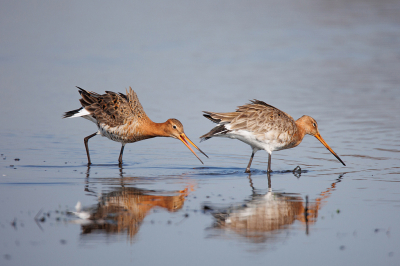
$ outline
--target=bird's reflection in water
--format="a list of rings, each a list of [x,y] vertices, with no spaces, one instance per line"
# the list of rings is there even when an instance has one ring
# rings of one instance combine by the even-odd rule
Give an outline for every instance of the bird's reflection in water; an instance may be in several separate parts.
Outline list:
[[[321,192],[315,201],[309,204],[307,195],[304,200],[299,194],[283,193],[273,192],[271,188],[271,179],[268,173],[268,192],[260,194],[255,191],[250,174],[248,178],[253,192],[250,199],[236,206],[232,206],[225,208],[220,206],[215,208],[215,207],[208,205],[203,206],[205,210],[209,210],[215,219],[213,228],[223,230],[223,231],[216,234],[233,232],[249,241],[256,243],[262,243],[275,238],[276,235],[281,233],[296,221],[299,221],[305,225],[305,230],[308,235],[308,226],[316,222],[318,216],[318,212],[327,199],[335,189],[337,183],[341,182],[342,175],[337,178],[325,191]]]
[[[174,212],[182,208],[185,200],[188,195],[193,189],[193,184],[188,184],[184,189],[175,191],[164,191],[150,190],[134,187],[130,184],[123,181],[135,179],[134,177],[123,177],[122,167],[120,173],[119,185],[115,186],[116,178],[110,190],[108,187],[108,192],[98,195],[95,190],[90,188],[90,167],[88,167],[85,188],[86,191],[93,195],[97,195],[98,199],[98,203],[88,208],[82,209],[77,205],[77,211],[73,214],[85,220],[81,223],[82,235],[87,235],[93,233],[105,233],[109,234],[118,233],[126,233],[132,238],[136,235],[144,219],[150,212],[154,208],[158,207],[166,210],[170,212]],[[107,185],[110,179],[107,179]]]

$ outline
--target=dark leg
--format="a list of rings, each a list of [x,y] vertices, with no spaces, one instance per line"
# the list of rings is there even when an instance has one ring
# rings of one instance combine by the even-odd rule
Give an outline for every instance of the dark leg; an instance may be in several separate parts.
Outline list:
[[[271,155],[272,154],[268,153],[269,157],[268,155],[268,167],[267,171],[268,173],[272,172],[271,167]]]
[[[86,150],[88,161],[88,165],[92,164],[91,163],[89,152],[88,145],[88,140],[98,134],[96,133],[98,132],[94,133],[84,138],[84,142]]]
[[[251,177],[251,173],[249,173],[248,180],[249,178],[250,185],[252,189],[253,193],[254,194],[255,194],[255,190]]]
[[[119,164],[119,172],[121,180],[121,187],[124,187],[123,178],[123,173],[124,175],[122,164]]]
[[[119,160],[118,158],[119,165],[122,165],[122,158],[125,144],[123,142],[122,145],[120,153]]]
[[[250,160],[247,167],[245,171],[245,173],[250,173],[250,167],[252,163],[253,158],[255,153],[253,149],[252,156],[251,154]]]
[[[305,198],[306,202],[304,210],[304,217],[306,225],[306,232],[307,236],[309,234],[308,221],[308,214],[309,216],[308,210],[309,212],[308,203],[308,196],[307,194]]]
[[[267,172],[268,182],[268,189],[271,190],[271,179],[270,172]]]

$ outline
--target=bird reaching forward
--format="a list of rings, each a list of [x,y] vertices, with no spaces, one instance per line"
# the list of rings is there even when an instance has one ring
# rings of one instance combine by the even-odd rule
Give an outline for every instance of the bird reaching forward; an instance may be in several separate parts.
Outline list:
[[[252,147],[252,153],[247,167],[245,172],[249,174],[251,164],[255,153],[259,150],[264,150],[269,154],[268,163],[268,172],[271,172],[271,152],[291,148],[298,146],[306,134],[314,136],[344,165],[345,164],[323,139],[319,133],[317,123],[312,117],[304,115],[296,121],[288,114],[262,101],[254,100],[249,104],[239,106],[236,112],[222,113],[217,113],[205,111],[203,116],[218,124],[209,132],[200,137],[202,141],[206,140],[213,137],[223,137],[237,139],[244,142]]]
[[[195,145],[185,134],[182,123],[176,119],[169,119],[163,123],[155,123],[147,116],[143,109],[135,92],[130,88],[126,91],[126,95],[109,91],[102,95],[93,92],[89,92],[81,88],[77,87],[82,98],[80,100],[82,107],[65,113],[63,118],[83,117],[95,123],[98,127],[98,131],[84,138],[84,142],[89,166],[91,163],[88,146],[88,140],[96,135],[100,135],[121,143],[122,145],[118,161],[121,166],[124,148],[127,143],[131,143],[155,137],[171,137],[181,140],[202,163],[203,163],[194,151],[189,145],[188,142],[207,157],[209,157]]]

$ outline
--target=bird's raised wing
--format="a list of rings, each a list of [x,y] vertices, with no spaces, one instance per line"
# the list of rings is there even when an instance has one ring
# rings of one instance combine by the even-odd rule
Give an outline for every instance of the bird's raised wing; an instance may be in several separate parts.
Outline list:
[[[78,87],[80,93],[82,97],[80,101],[83,107],[96,119],[99,124],[105,124],[111,127],[119,126],[126,123],[126,119],[139,118],[146,116],[135,92],[130,88],[129,93],[128,90],[126,95],[109,91],[102,95],[93,92],[89,92],[83,89]]]

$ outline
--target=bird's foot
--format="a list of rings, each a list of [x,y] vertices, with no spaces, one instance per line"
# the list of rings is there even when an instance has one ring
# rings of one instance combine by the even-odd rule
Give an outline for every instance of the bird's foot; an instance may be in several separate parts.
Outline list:
[[[298,166],[294,168],[292,172],[293,172],[294,175],[298,178],[300,178],[302,170],[301,170],[300,166]]]
[[[295,172],[300,173],[301,173],[302,170],[301,170],[300,166],[298,166],[293,169],[294,174]]]

